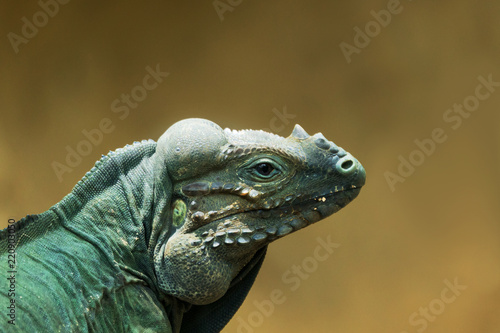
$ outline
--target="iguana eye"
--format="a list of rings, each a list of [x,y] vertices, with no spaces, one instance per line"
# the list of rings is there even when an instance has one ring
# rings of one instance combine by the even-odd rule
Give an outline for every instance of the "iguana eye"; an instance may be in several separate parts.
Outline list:
[[[275,179],[281,172],[281,167],[275,162],[267,158],[263,160],[256,161],[251,165],[249,170],[252,178],[257,181],[270,181]]]
[[[244,163],[238,173],[240,178],[245,181],[248,180],[259,183],[267,183],[279,180],[283,176],[285,175],[286,165],[285,163],[280,163],[281,161],[265,156],[267,157],[259,157],[250,159],[247,163]]]
[[[254,168],[256,172],[260,175],[265,177],[269,177],[275,170],[274,166],[269,163],[258,163]]]

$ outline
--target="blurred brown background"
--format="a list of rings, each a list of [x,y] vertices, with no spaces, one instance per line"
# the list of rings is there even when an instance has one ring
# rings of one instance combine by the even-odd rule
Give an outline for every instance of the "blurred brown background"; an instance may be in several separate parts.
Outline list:
[[[367,169],[368,183],[356,201],[329,219],[271,245],[262,270],[246,302],[223,332],[500,332],[500,226],[498,177],[500,144],[499,123],[500,87],[480,88],[483,98],[456,130],[442,118],[455,103],[473,102],[479,75],[500,83],[498,2],[449,1],[439,3],[427,1],[366,1],[362,2],[252,1],[223,0],[218,2],[206,1],[193,4],[169,1],[160,3],[111,3],[73,1],[48,8],[53,17],[38,13],[44,9],[36,2],[2,2],[0,58],[0,97],[2,112],[0,135],[0,203],[1,227],[7,226],[7,219],[42,212],[60,200],[103,154],[139,139],[156,139],[174,122],[187,117],[203,117],[229,128],[269,128],[286,137],[298,122],[311,134],[320,132],[352,153]],[[447,138],[402,182],[395,183],[393,192],[386,179],[387,172],[398,173],[399,157],[418,159],[416,140],[428,139],[435,128],[442,128]],[[75,150],[85,137],[82,131],[98,128],[102,118],[109,118],[113,127],[92,150],[58,179],[52,162],[65,163],[67,145]],[[144,97],[134,89],[142,101],[126,115],[112,111],[111,103],[141,84],[149,66],[170,74]],[[327,259],[312,266],[318,236],[340,244]],[[358,36],[358,50],[350,55],[350,64],[340,48],[342,42],[355,46],[356,27],[364,31],[368,22],[370,41]],[[279,305],[268,306],[274,289],[282,291]],[[307,263],[310,273],[299,275],[287,271]],[[39,24],[37,33],[26,28],[22,31],[26,21]],[[398,14],[383,16],[388,7]],[[457,282],[461,287],[453,291],[448,285]],[[377,14],[386,27],[373,22]],[[277,117],[286,109],[289,118]],[[293,285],[283,276],[296,278]]]

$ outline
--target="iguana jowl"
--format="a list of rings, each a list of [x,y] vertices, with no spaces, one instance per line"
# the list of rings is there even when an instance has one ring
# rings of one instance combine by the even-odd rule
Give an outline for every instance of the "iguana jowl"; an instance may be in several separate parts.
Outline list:
[[[53,332],[219,332],[234,314],[246,296],[257,274],[269,243],[335,213],[356,197],[365,181],[365,171],[357,160],[319,133],[311,137],[298,124],[288,138],[260,131],[223,129],[214,123],[204,119],[187,119],[174,124],[155,142],[150,140],[136,143],[103,156],[64,199],[42,214],[28,216],[17,222],[14,236],[5,229],[0,234],[0,252],[3,266],[7,262],[8,244],[15,241],[17,265],[15,300],[17,308],[16,326],[7,323],[7,316],[1,322],[2,330]],[[2,303],[7,306],[10,301],[4,288],[0,288]]]

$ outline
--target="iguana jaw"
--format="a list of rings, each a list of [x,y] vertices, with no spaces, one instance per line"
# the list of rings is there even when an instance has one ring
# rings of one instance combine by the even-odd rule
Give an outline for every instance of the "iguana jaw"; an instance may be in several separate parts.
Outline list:
[[[200,225],[191,221],[187,223],[187,227],[183,232],[187,234],[192,234],[190,245],[194,247],[198,247],[202,250],[209,248],[215,249],[221,246],[263,246],[281,237],[310,225],[336,212],[344,207],[358,195],[361,188],[352,184],[351,188],[328,192],[322,195],[306,198],[298,198],[290,203],[282,199],[282,204],[274,208],[253,207],[246,210],[226,211],[222,215],[209,220],[206,224]]]
[[[229,285],[233,279],[252,257],[255,252],[273,241],[316,222],[338,211],[356,197],[360,191],[360,187],[340,191],[298,200],[283,204],[277,207],[268,209],[250,209],[225,216],[211,221],[188,233],[184,227],[179,228],[162,247],[163,258],[159,262],[159,272],[170,272],[176,268],[176,280],[171,280],[168,275],[164,275],[164,279],[169,282],[162,285],[166,293],[194,304],[208,304],[218,299],[226,292]],[[196,283],[190,280],[194,274],[196,278]]]

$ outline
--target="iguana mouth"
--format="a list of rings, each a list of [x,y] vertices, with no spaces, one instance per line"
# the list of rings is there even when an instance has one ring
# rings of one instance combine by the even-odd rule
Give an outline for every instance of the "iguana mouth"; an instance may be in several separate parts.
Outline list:
[[[345,206],[357,196],[362,186],[352,186],[352,187],[306,198],[298,196],[293,200],[281,200],[271,207],[254,207],[246,210],[228,211],[219,215],[214,215],[212,219],[194,230],[197,237],[190,242],[192,246],[201,245],[203,249],[208,246],[216,248],[223,244],[229,245],[234,244],[247,244],[251,242],[259,242],[271,241],[303,228],[320,220],[336,212]],[[267,225],[266,222],[274,219],[280,221],[274,225]],[[240,218],[244,213],[247,218]]]

